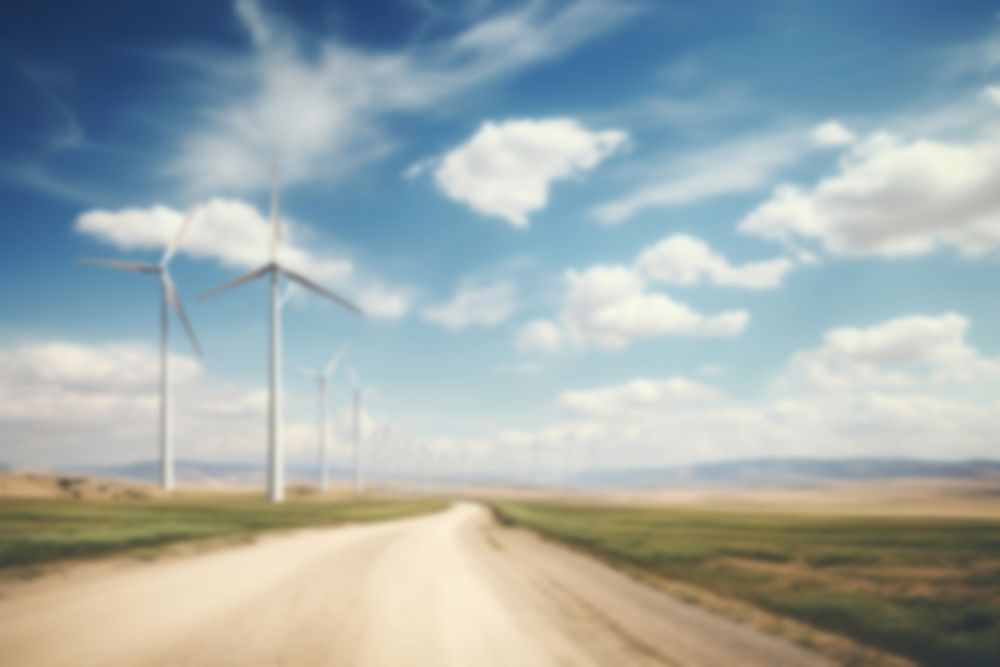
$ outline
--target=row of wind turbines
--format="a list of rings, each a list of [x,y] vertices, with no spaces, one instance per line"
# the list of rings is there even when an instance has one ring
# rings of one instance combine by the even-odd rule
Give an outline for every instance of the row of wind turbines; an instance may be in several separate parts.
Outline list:
[[[290,280],[322,296],[354,314],[363,315],[361,309],[347,299],[281,263],[279,257],[282,236],[278,176],[278,163],[276,155],[271,164],[271,217],[270,261],[201,295],[200,301],[266,276],[269,280],[269,388],[268,411],[268,498],[276,504],[285,499],[284,456],[282,436],[282,347],[281,343],[282,279]],[[157,264],[113,259],[80,258],[81,262],[125,271],[159,276],[161,298],[160,412],[159,416],[160,484],[165,491],[171,491],[175,486],[171,370],[169,358],[171,311],[175,312],[195,352],[201,357],[202,351],[169,270],[169,266],[192,222],[198,209],[197,205],[190,208]],[[334,355],[322,371],[301,370],[317,382],[320,405],[319,415],[320,485],[324,490],[328,483],[327,412],[328,380],[346,355],[346,343]],[[354,493],[360,493],[361,433],[361,403],[363,391],[348,360],[347,367],[353,390]]]

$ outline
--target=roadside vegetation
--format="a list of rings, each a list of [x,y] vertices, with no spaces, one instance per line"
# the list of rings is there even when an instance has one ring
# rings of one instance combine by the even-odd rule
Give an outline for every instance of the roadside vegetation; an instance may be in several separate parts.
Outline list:
[[[207,497],[203,498],[145,499],[117,501],[61,499],[0,499],[0,568],[35,565],[66,558],[92,556],[204,539],[249,536],[264,531],[386,520],[441,510],[445,502],[427,499],[387,500],[340,500],[312,497],[294,498],[281,505],[274,505],[258,498]]]
[[[499,504],[494,508],[502,521],[520,525],[617,563],[623,563],[668,579],[678,580],[853,639],[910,658],[922,664],[945,667],[1000,666],[1000,521],[959,519],[888,518],[763,514],[671,508],[632,508],[520,502]]]

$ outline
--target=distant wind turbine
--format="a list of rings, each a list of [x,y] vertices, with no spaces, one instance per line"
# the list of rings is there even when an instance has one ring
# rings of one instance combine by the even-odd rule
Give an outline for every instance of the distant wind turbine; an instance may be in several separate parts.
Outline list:
[[[197,203],[187,213],[180,226],[166,247],[158,264],[108,259],[80,258],[79,262],[143,274],[154,274],[159,277],[161,297],[161,356],[159,440],[161,465],[160,482],[163,490],[170,491],[174,488],[172,402],[172,390],[170,356],[170,312],[173,308],[184,328],[194,350],[200,357],[201,349],[169,271],[169,265],[193,219]]]
[[[332,374],[337,368],[347,349],[347,345],[345,342],[331,358],[322,371],[315,371],[305,368],[300,368],[300,373],[317,382],[319,401],[318,426],[319,464],[320,468],[319,483],[321,490],[326,490],[328,485],[327,475],[328,471],[328,451],[327,442],[328,422],[326,409],[328,401],[328,382]]]
[[[347,369],[353,391],[352,411],[353,415],[353,441],[354,449],[353,454],[354,476],[353,493],[356,498],[361,494],[362,435],[361,430],[361,415],[363,391],[352,365],[348,360]]]
[[[278,171],[277,156],[272,159],[271,178],[271,210],[272,234],[270,248],[271,260],[262,266],[219,286],[201,295],[200,300],[206,299],[266,275],[270,276],[270,297],[269,318],[270,338],[268,435],[269,451],[268,489],[269,500],[276,503],[284,501],[284,467],[281,431],[282,422],[281,411],[281,313],[284,297],[281,292],[281,276],[285,277],[321,295],[356,314],[361,315],[361,310],[348,300],[297,272],[281,264],[278,257],[281,240],[281,226],[279,210]]]

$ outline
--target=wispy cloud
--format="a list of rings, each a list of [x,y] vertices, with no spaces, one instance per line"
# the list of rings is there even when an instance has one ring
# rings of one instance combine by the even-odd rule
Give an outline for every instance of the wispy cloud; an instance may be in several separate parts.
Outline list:
[[[73,110],[56,88],[65,84],[68,77],[64,72],[27,65],[22,65],[21,70],[26,79],[30,82],[44,101],[56,121],[46,140],[48,150],[58,151],[82,147],[86,140],[82,126]]]
[[[813,133],[819,130],[811,128],[771,131],[727,141],[715,146],[661,162],[657,160],[648,161],[646,170],[659,174],[624,195],[601,204],[592,209],[591,214],[602,224],[613,225],[622,223],[646,210],[681,206],[724,195],[757,190],[770,184],[782,170],[794,164],[812,151],[830,146],[827,136],[817,138]]]
[[[426,321],[451,330],[458,331],[474,326],[487,327],[496,326],[511,316],[517,308],[517,294],[515,285],[507,280],[484,284],[474,283],[463,284],[449,301],[428,307],[423,312],[423,316]]]
[[[202,67],[202,74],[214,80],[214,99],[223,99],[200,110],[207,121],[181,139],[181,147],[171,170],[194,187],[247,189],[261,186],[267,179],[261,156],[276,147],[282,151],[286,161],[286,178],[292,182],[329,179],[358,164],[385,154],[392,144],[383,125],[385,114],[426,110],[465,91],[566,53],[596,36],[612,30],[636,12],[630,5],[602,0],[579,0],[557,7],[548,2],[532,2],[520,8],[491,15],[447,39],[417,44],[402,51],[383,53],[365,52],[331,37],[308,53],[298,45],[292,32],[283,29],[254,0],[240,0],[235,14],[248,33],[255,49],[252,67],[234,70],[217,65],[217,54]]]

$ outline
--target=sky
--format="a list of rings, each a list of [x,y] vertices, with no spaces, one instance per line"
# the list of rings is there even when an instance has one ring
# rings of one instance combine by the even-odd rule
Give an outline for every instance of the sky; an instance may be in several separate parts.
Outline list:
[[[765,457],[909,457],[950,460],[1000,457],[1000,264],[1000,17],[995,3],[969,1],[795,2],[389,0],[373,2],[78,3],[43,1],[6,6],[0,26],[0,214],[0,462],[33,468],[149,461],[157,452],[159,296],[154,278],[79,264],[83,256],[155,262],[189,210],[193,221],[170,268],[205,352],[198,357],[174,321],[177,453],[183,459],[264,463],[268,297],[262,281],[203,301],[197,295],[267,260],[270,156],[279,155],[285,239],[280,260],[360,304],[362,318],[302,290],[289,289],[284,315],[285,407],[290,462],[303,465],[316,460],[316,389],[297,369],[322,367],[343,342],[365,393],[365,436],[376,457],[467,472],[655,466]],[[347,461],[349,379],[341,368],[334,377],[336,461]]]

